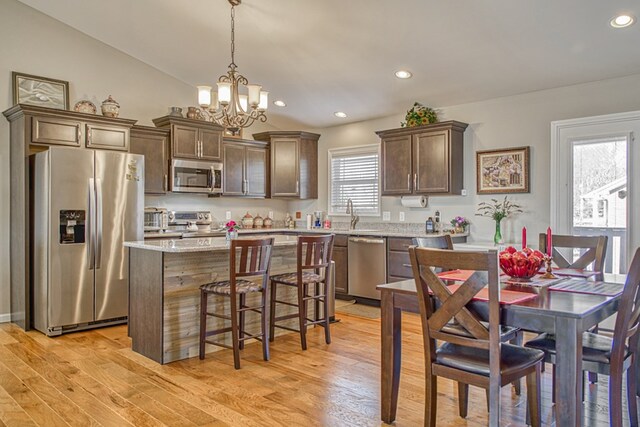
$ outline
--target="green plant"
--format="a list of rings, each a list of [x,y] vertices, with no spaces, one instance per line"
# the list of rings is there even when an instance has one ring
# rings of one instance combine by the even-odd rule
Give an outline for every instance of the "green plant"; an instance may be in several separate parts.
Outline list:
[[[411,127],[433,123],[436,123],[438,120],[437,114],[435,110],[429,107],[424,106],[418,102],[415,102],[412,108],[407,111],[405,118],[405,122],[400,123],[402,127]]]
[[[500,202],[496,199],[491,199],[491,203],[483,202],[479,203],[476,215],[492,218],[494,220],[498,223],[503,219],[510,216],[510,215],[523,212],[521,205],[512,202],[508,200],[508,196],[505,196],[504,200]]]

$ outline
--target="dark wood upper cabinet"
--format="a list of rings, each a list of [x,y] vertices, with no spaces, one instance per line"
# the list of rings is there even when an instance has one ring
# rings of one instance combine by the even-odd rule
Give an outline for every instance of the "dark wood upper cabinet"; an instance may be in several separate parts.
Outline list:
[[[467,124],[455,121],[449,121],[409,128],[402,128],[376,132],[381,138],[381,154],[382,195],[404,195],[415,194],[438,195],[455,195],[461,193],[463,185],[463,137]]]
[[[223,196],[235,196],[263,198],[268,196],[269,168],[269,149],[267,143],[255,141],[228,138],[223,140]]]
[[[270,143],[271,159],[270,163],[271,197],[314,199],[318,198],[318,150],[317,145],[320,134],[297,131],[275,131],[253,134],[254,139]]]
[[[131,128],[130,137],[130,152],[136,154],[141,154],[145,156],[145,194],[165,194],[168,190],[169,158],[169,141],[170,133],[168,129],[164,129],[145,126],[135,126]]]
[[[170,136],[171,142],[171,158],[178,158],[207,160],[218,161],[222,159],[222,141],[223,127],[213,123],[199,120],[188,119],[177,117],[165,116],[153,120],[154,124],[160,128],[168,128],[171,132]]]

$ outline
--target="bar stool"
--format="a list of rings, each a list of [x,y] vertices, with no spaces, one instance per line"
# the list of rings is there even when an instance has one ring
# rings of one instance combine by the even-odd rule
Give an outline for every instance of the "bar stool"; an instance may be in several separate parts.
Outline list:
[[[331,340],[330,335],[328,301],[328,279],[331,273],[331,263],[334,235],[308,236],[298,236],[297,253],[297,271],[288,273],[271,276],[270,340],[273,341],[276,327],[283,329],[300,333],[302,350],[307,350],[306,335],[306,330],[309,325],[320,325],[324,327],[326,344],[330,344]],[[297,304],[276,299],[278,285],[282,285],[297,288]],[[299,308],[297,313],[275,316],[276,303]],[[299,318],[299,330],[276,323],[284,320]],[[308,301],[314,301],[314,319],[308,318]],[[322,316],[320,316],[320,304],[322,304]],[[313,294],[309,293],[310,287],[313,287]]]
[[[231,241],[229,260],[229,280],[213,282],[201,286],[200,334],[199,345],[199,358],[204,360],[206,343],[226,348],[233,349],[235,369],[240,369],[240,358],[239,351],[244,348],[244,340],[255,339],[262,342],[264,360],[269,361],[268,335],[266,303],[271,254],[274,241],[273,237],[264,239],[240,240],[235,239]],[[229,316],[222,313],[216,313],[208,311],[208,298],[211,294],[221,296],[230,297],[231,307]],[[251,335],[245,331],[245,311],[259,312],[261,316],[261,333]],[[211,331],[207,331],[207,320],[208,316],[232,321],[230,326]],[[206,338],[227,332],[232,332],[232,346],[216,341],[209,340]],[[262,293],[260,305],[256,306],[246,306],[246,295],[250,293]],[[250,281],[243,278],[262,276],[259,281]],[[237,252],[240,252],[240,259],[237,263]]]

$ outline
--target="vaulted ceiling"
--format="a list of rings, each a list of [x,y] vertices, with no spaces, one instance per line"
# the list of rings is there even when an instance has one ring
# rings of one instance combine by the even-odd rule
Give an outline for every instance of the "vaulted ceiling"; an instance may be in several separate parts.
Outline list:
[[[244,0],[236,10],[236,61],[239,71],[253,83],[262,84],[270,93],[270,100],[283,99],[288,105],[282,109],[270,104],[269,114],[282,116],[310,127],[323,127],[400,113],[417,101],[433,107],[443,107],[532,91],[640,73],[640,23],[619,31],[608,26],[611,18],[622,12],[640,16],[640,3],[636,0],[453,0]],[[227,0],[20,0],[26,4],[193,86],[195,105],[197,84],[214,85],[219,75],[224,74],[230,61],[230,6]],[[398,69],[410,70],[414,76],[408,80],[398,80],[393,73]],[[349,117],[340,120],[332,114],[343,110]]]

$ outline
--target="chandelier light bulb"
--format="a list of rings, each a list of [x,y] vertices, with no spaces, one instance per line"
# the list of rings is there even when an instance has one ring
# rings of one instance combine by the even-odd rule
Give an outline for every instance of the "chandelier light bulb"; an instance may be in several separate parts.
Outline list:
[[[261,90],[260,93],[260,99],[258,107],[258,110],[262,111],[267,110],[268,106],[268,96],[269,92]]]
[[[220,104],[225,105],[229,104],[231,100],[231,83],[227,82],[219,82],[217,83],[218,89],[218,100]]]
[[[198,104],[202,107],[209,107],[211,104],[211,86],[197,86],[198,92]]]

